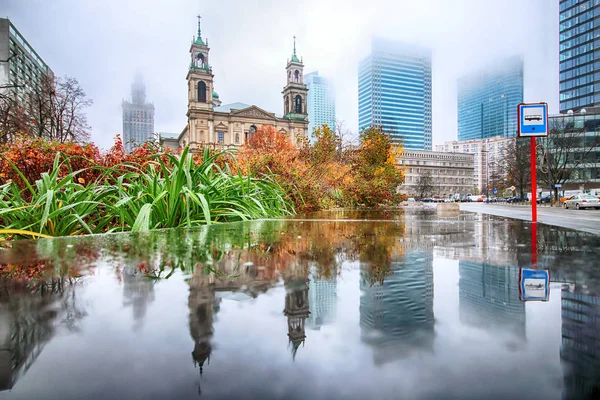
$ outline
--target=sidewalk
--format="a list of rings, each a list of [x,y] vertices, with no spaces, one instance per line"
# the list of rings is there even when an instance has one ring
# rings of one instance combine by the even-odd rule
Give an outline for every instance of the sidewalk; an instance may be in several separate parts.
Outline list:
[[[556,207],[538,206],[538,221],[545,224],[563,227],[590,233],[600,235],[600,210],[568,210]],[[531,221],[531,205],[505,205],[478,203],[460,203],[460,210],[465,211],[479,213],[483,213],[510,218],[526,220]]]

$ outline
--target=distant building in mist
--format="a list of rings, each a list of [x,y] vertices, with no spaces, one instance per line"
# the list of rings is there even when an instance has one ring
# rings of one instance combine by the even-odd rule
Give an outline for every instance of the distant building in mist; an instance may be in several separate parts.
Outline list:
[[[517,125],[517,105],[523,102],[524,70],[523,56],[512,56],[487,68],[460,78],[458,82],[458,140],[483,139],[499,136],[512,137],[516,135]]]
[[[308,88],[308,96],[307,100],[308,116],[309,123],[308,128],[309,136],[312,142],[316,141],[312,136],[314,129],[326,124],[332,129],[334,129],[336,120],[335,101],[335,94],[334,89],[330,82],[325,78],[319,75],[318,71],[304,75],[305,81]]]
[[[147,141],[152,138],[154,130],[154,105],[146,101],[146,87],[140,75],[137,75],[131,87],[131,101],[125,100],[122,103],[123,116],[122,114],[123,126],[123,141],[126,151],[130,152]]]
[[[392,141],[397,143],[402,142],[405,149],[418,150],[432,150],[432,107],[431,50],[383,39],[373,39],[371,54],[359,63],[358,86],[359,131],[372,126],[380,127],[391,136]]]
[[[582,108],[600,106],[600,90],[597,82],[600,78],[600,54],[597,43],[598,29],[600,22],[600,6],[597,1],[560,0],[560,15],[559,19],[560,41],[560,111],[565,112],[569,110],[577,111]]]
[[[53,77],[54,75],[51,69],[42,59],[24,37],[9,20],[8,18],[0,18],[0,85],[3,91],[8,89],[13,90],[15,94],[22,94],[38,85],[41,79],[46,76]]]

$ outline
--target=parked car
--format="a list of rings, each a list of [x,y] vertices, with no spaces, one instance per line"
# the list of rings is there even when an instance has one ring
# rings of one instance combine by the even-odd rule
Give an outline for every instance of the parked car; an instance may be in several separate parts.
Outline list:
[[[573,196],[569,199],[564,202],[564,208],[567,209],[573,207],[577,209],[588,208],[593,208],[600,209],[600,201],[595,196],[588,194],[581,194]]]
[[[517,196],[514,196],[507,199],[508,204],[509,203],[516,203],[528,201],[525,199],[521,199],[521,198]]]
[[[552,201],[552,197],[551,195],[547,195],[545,196],[537,199],[537,203],[539,204],[546,203],[551,203]]]

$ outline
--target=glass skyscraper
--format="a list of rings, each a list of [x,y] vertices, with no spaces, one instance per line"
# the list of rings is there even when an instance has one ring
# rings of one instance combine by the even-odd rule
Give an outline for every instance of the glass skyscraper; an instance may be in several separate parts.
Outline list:
[[[494,66],[460,78],[458,82],[458,140],[484,139],[498,136],[511,137],[516,136],[517,124],[517,107],[523,100],[524,63],[522,56],[513,56],[494,64]]]
[[[304,76],[304,80],[309,89],[308,94],[308,99],[307,103],[309,124],[308,126],[309,136],[312,142],[316,141],[312,136],[314,129],[326,124],[332,129],[334,129],[336,120],[335,105],[335,96],[334,89],[328,80],[322,77],[315,71]]]
[[[600,106],[600,95],[599,84],[594,82],[600,81],[600,43],[598,39],[600,35],[600,0],[560,0],[560,82],[560,111],[565,112],[569,110],[577,111],[582,108]]]
[[[373,39],[371,54],[359,63],[358,86],[359,130],[373,126],[382,128],[385,133],[389,134],[393,142],[402,143],[405,149],[420,150],[432,150],[432,96],[431,73],[431,50],[383,39]]]

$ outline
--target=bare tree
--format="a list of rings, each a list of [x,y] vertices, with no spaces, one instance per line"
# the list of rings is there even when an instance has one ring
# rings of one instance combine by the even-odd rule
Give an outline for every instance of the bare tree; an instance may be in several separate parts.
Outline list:
[[[5,90],[0,89],[0,141],[5,142],[13,140],[17,135],[39,137],[64,142],[68,140],[82,142],[89,140],[90,134],[90,127],[84,110],[92,104],[92,100],[88,98],[76,79],[68,77],[55,79],[49,76],[45,76],[37,82],[25,82],[11,86]]]
[[[503,148],[503,154],[502,154],[504,162],[502,174],[505,176],[507,186],[516,186],[521,198],[525,198],[525,191],[531,182],[531,173],[530,162],[529,145],[528,140],[522,140],[518,138],[515,138]]]
[[[600,148],[600,133],[596,130],[600,128],[600,118],[584,121],[584,115],[563,115],[565,116],[550,118],[548,138],[538,138],[537,142],[538,172],[538,178],[552,189],[558,184],[562,185],[571,180],[586,181],[586,174],[590,172],[588,168],[584,168],[587,163],[595,163],[595,154]],[[554,191],[554,196],[558,202],[558,191]]]
[[[418,176],[417,186],[416,190],[419,198],[423,198],[427,195],[433,191],[433,179],[431,175],[430,170]]]

